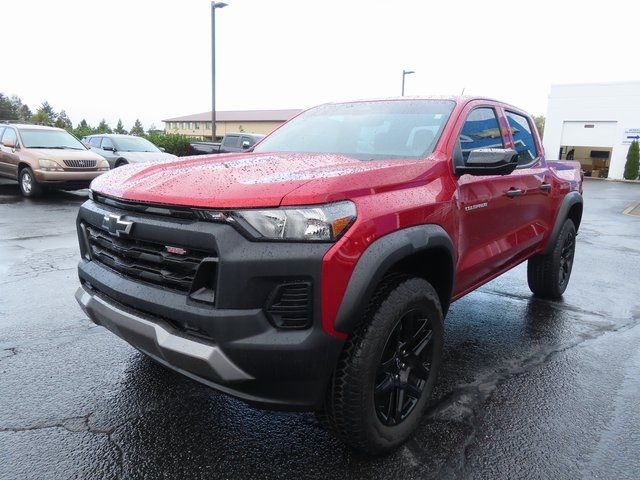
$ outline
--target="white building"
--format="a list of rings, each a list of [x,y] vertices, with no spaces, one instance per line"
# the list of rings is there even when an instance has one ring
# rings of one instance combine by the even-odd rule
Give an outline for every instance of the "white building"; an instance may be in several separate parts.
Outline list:
[[[640,139],[640,81],[626,82],[583,84],[552,85],[548,103],[543,143],[547,159],[563,159],[572,158],[580,162],[587,175],[622,179],[629,146],[633,139]]]

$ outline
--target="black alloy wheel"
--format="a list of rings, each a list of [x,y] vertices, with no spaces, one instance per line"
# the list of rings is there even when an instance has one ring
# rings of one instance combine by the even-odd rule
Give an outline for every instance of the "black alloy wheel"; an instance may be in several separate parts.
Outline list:
[[[375,407],[379,420],[385,425],[390,426],[397,425],[409,416],[422,396],[429,376],[433,354],[432,344],[433,334],[430,322],[424,310],[416,308],[407,312],[398,322],[387,340],[377,371],[375,389]]]

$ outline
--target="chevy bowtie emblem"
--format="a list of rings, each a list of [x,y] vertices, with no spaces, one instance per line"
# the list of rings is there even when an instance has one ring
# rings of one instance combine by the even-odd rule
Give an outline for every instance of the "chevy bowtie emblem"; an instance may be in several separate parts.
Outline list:
[[[103,216],[102,228],[108,231],[109,233],[118,237],[122,235],[128,235],[132,229],[133,223],[128,221],[121,220],[121,216],[108,214]]]

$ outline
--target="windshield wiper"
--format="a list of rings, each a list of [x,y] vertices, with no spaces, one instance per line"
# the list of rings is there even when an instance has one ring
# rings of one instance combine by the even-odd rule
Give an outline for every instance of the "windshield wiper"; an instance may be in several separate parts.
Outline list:
[[[27,147],[30,148],[37,148],[56,149],[64,149],[77,150],[81,150],[83,149],[73,147],[63,146],[38,146],[36,147]]]

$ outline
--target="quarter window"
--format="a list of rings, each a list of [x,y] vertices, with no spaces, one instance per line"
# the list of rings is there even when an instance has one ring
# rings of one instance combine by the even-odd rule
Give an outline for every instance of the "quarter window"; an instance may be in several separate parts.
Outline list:
[[[464,124],[459,139],[462,155],[465,162],[468,158],[470,151],[479,148],[504,148],[504,144],[502,134],[494,108],[483,107],[472,110]]]
[[[530,123],[526,117],[512,112],[507,111],[506,116],[513,139],[515,148],[519,155],[518,162],[519,166],[531,164],[538,156],[537,149]]]

